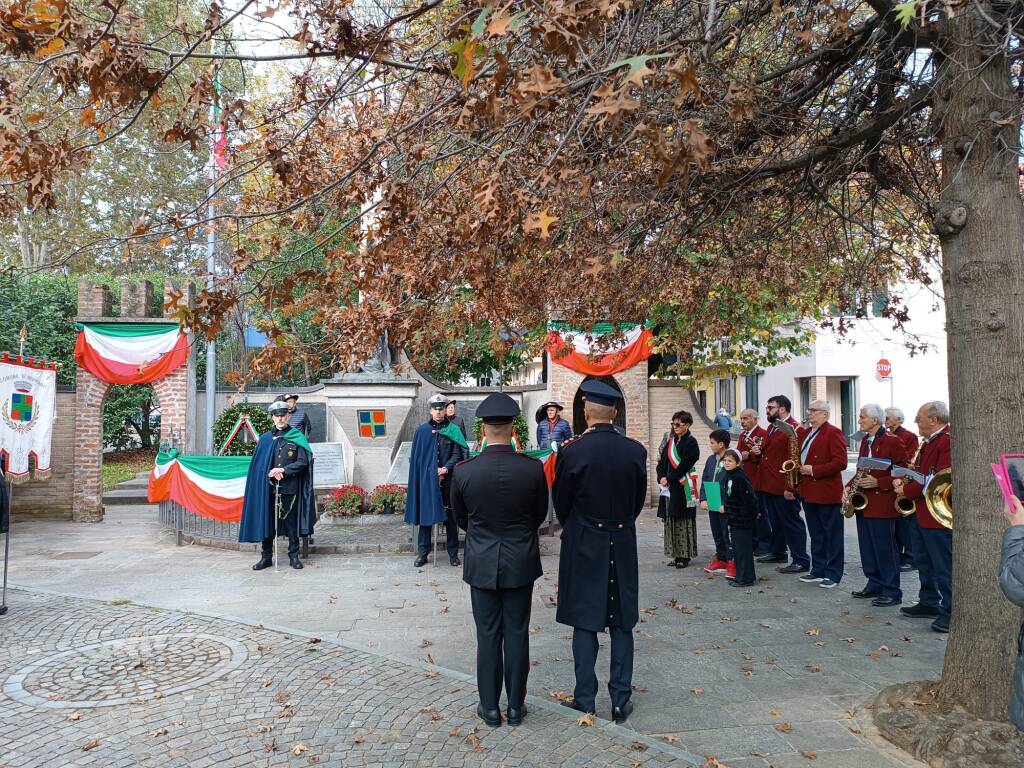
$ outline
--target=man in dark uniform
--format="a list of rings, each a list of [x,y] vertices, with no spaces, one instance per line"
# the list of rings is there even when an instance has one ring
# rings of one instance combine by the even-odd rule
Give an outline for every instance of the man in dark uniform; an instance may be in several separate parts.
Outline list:
[[[619,433],[612,424],[622,394],[600,381],[585,381],[580,388],[586,397],[584,414],[589,428],[580,437],[564,442],[558,454],[552,491],[556,514],[563,527],[559,571],[557,621],[574,627],[572,643],[576,682],[573,702],[565,704],[585,713],[594,713],[598,683],[594,668],[599,647],[597,633],[608,627],[611,639],[611,656],[609,684],[613,720],[624,723],[634,708],[630,700],[633,663],[633,628],[639,620],[638,593],[638,567],[635,522],[647,499],[647,452],[640,443]]]
[[[489,395],[480,405],[476,415],[482,419],[487,445],[481,454],[456,465],[451,484],[451,504],[458,526],[466,531],[464,581],[471,585],[471,601],[477,636],[477,674],[479,697],[477,712],[487,725],[497,728],[501,723],[499,705],[503,678],[508,702],[507,716],[509,725],[520,725],[526,713],[524,704],[529,667],[529,624],[534,581],[542,574],[537,528],[547,517],[548,489],[541,461],[516,452],[511,445],[513,422],[520,409],[511,397],[501,393]]]
[[[311,474],[312,460],[309,443],[299,430],[289,425],[288,406],[281,400],[275,402],[268,408],[274,423],[273,429],[261,436],[254,453],[247,478],[239,536],[239,542],[262,542],[262,557],[252,568],[258,571],[272,566],[275,531],[275,514],[277,534],[288,538],[288,554],[291,568],[303,569],[299,554],[299,536],[311,534],[315,515],[313,503]]]

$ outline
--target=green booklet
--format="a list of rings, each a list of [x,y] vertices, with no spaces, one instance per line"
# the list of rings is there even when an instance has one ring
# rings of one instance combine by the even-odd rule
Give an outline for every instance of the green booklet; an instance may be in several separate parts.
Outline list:
[[[703,483],[703,487],[709,511],[720,511],[722,508],[721,483],[714,481],[707,481]]]

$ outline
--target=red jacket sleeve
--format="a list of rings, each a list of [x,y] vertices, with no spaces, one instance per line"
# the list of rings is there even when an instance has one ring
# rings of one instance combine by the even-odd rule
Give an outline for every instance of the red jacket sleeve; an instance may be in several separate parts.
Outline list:
[[[819,464],[811,464],[813,478],[820,479],[840,475],[847,467],[848,461],[846,441],[841,431],[837,429],[828,431],[824,436],[827,441],[826,446],[827,461]]]

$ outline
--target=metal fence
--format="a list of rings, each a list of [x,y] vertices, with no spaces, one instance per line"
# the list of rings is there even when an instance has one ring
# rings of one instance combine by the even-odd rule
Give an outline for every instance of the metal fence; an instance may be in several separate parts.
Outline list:
[[[220,542],[238,543],[239,523],[225,523],[200,516],[171,500],[166,500],[159,503],[159,521],[164,527],[176,531],[176,546],[182,546],[188,540],[204,540],[216,545]]]

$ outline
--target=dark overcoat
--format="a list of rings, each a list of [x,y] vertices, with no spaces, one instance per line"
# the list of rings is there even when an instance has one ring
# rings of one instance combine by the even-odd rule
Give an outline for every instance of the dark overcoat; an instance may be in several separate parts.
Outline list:
[[[638,570],[635,521],[647,499],[647,453],[642,444],[617,432],[611,424],[598,424],[562,446],[558,455],[552,492],[556,514],[563,527],[559,571],[557,621],[577,628],[600,631],[611,623],[629,630],[638,622]]]
[[[548,488],[541,461],[516,452],[509,444],[487,445],[481,454],[456,465],[451,486],[452,510],[459,527],[466,531],[463,580],[474,587],[491,590],[521,587],[532,583],[542,575],[537,529],[546,518],[548,505]]]

